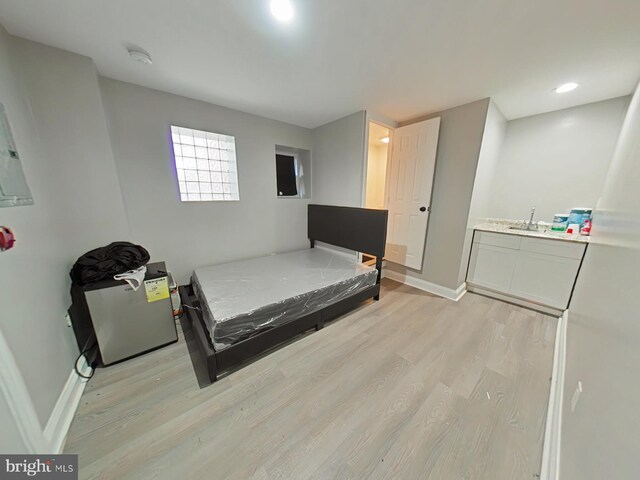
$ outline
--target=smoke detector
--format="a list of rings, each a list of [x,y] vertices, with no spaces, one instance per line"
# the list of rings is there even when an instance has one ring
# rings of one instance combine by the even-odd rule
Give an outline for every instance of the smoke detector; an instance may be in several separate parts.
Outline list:
[[[147,65],[151,65],[152,64],[152,60],[149,54],[140,50],[130,49],[129,48],[128,52],[130,56],[133,60]]]

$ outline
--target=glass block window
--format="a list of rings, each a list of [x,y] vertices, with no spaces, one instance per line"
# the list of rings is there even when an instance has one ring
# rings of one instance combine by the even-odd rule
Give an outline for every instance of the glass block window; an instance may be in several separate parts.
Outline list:
[[[238,201],[239,197],[235,143],[235,137],[221,134],[175,126],[171,126],[171,131],[176,170],[181,201]]]

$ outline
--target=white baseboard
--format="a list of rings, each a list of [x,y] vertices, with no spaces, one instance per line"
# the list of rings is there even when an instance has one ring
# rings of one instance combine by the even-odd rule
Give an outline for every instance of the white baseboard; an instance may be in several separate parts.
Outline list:
[[[466,292],[466,283],[461,284],[457,289],[453,289],[436,284],[414,277],[403,274],[387,269],[383,269],[383,276],[399,282],[404,283],[415,288],[452,300],[457,302],[463,297]]]
[[[88,380],[82,378],[76,374],[75,370],[72,370],[67,380],[45,427],[43,434],[45,444],[48,449],[48,453],[57,454],[62,452],[68,431],[79,404],[83,392]],[[83,375],[88,376],[91,372],[91,368],[83,355],[78,362],[78,369]]]
[[[552,375],[546,423],[540,479],[542,480],[558,480],[560,472],[560,458],[561,436],[562,412],[565,370],[568,317],[568,309],[558,320],[555,345]]]
[[[471,284],[467,284],[467,289],[469,292],[476,293],[503,301],[541,312],[553,316],[561,316],[564,310],[539,304],[538,303],[523,299],[507,294],[490,289]]]

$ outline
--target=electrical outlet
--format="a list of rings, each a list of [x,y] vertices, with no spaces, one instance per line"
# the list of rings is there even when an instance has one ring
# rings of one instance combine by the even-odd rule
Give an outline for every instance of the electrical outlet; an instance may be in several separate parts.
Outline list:
[[[72,327],[71,319],[69,313],[67,312],[64,317],[67,327]]]
[[[581,394],[583,390],[581,381],[578,381],[576,389],[573,395],[572,394],[571,405],[571,411],[574,412],[577,404],[579,400]]]

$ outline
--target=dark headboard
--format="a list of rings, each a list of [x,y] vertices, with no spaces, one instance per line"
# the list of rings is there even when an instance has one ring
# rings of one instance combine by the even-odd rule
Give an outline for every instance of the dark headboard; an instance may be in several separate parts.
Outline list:
[[[388,212],[384,210],[309,204],[308,209],[308,237],[311,242],[319,241],[378,257],[381,261],[385,252]]]

